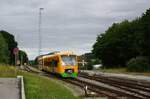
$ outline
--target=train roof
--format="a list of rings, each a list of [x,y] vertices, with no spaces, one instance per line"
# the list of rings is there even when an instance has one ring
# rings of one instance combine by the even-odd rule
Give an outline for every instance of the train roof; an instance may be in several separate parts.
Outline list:
[[[52,52],[47,54],[41,55],[36,58],[40,58],[39,59],[41,58],[45,58],[54,56],[59,55],[77,55],[75,54],[71,51],[54,51],[56,52]]]

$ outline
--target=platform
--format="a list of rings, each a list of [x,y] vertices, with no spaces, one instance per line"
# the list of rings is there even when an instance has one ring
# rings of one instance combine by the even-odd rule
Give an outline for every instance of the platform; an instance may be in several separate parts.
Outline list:
[[[20,90],[19,85],[20,87],[20,81],[19,83],[20,80],[16,78],[0,78],[0,99],[20,99]]]

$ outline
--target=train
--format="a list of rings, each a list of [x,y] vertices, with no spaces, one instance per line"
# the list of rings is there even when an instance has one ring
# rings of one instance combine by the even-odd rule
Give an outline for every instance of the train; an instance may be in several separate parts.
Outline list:
[[[78,76],[78,64],[77,55],[72,52],[68,51],[63,52],[55,51],[57,52],[48,53],[50,54],[41,55],[36,58],[38,65],[38,66],[40,70],[45,70],[43,71],[49,72],[51,73],[60,75],[62,77],[72,77],[74,78]]]

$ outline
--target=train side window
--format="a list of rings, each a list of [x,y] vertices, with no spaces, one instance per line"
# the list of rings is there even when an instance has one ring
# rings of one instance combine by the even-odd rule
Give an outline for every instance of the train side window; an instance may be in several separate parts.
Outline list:
[[[53,65],[51,61],[49,64],[49,66],[52,66]]]
[[[52,62],[52,66],[55,67],[57,67],[58,63],[56,60],[53,60]]]
[[[58,62],[55,60],[54,62],[54,66],[57,67]]]

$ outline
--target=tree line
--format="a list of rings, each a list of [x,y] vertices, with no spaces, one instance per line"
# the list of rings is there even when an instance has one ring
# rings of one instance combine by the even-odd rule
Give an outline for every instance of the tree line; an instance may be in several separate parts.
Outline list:
[[[0,32],[0,63],[6,64],[15,65],[15,56],[13,52],[14,47],[15,48],[18,48],[18,44],[15,40],[14,36],[6,31],[2,30]],[[28,61],[28,59],[27,55],[24,51],[20,50],[19,51],[17,56],[17,60],[21,60],[21,58],[23,63],[24,63]]]
[[[148,10],[139,17],[131,21],[125,20],[119,23],[113,23],[105,32],[98,35],[95,44],[93,45],[93,49],[92,51],[96,57],[100,59],[103,65],[107,67],[126,67],[126,64],[132,59],[138,57],[143,57],[147,59],[150,63],[150,9],[146,9]]]

